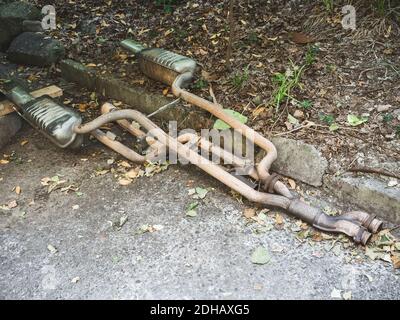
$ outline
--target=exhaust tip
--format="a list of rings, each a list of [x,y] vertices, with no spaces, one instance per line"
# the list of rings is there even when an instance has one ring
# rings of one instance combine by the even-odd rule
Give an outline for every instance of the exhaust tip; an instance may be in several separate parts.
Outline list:
[[[138,42],[137,42],[133,40],[127,39],[123,41],[122,40],[121,45],[122,47],[134,53],[134,54],[138,54],[139,53],[145,49],[145,46],[144,46]]]
[[[364,246],[368,245],[367,244],[370,240],[372,236],[372,234],[365,229],[363,228],[361,228],[359,234],[355,237],[354,238],[355,243],[360,244],[361,244]]]
[[[367,228],[373,233],[377,233],[382,230],[383,225],[383,221],[382,221],[378,219],[374,219]]]

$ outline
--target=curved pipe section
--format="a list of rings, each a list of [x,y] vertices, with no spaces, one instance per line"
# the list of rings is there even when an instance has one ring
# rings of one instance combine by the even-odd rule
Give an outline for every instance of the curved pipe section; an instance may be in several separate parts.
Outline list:
[[[181,88],[182,84],[191,79],[192,75],[184,73],[178,76],[172,85],[172,91],[175,96],[184,100],[207,111],[228,124],[233,128],[238,131],[248,139],[256,144],[267,152],[267,154],[257,167],[257,172],[260,180],[265,181],[270,176],[269,171],[272,164],[277,158],[277,151],[275,146],[267,139],[257,132],[225,113],[220,105],[212,103]],[[275,191],[279,194],[283,195],[289,198],[293,198],[287,187],[282,182],[278,181],[275,185]]]
[[[109,122],[125,119],[129,119],[137,121],[142,127],[148,131],[147,135],[154,138],[153,143],[156,147],[162,145],[168,146],[170,150],[175,152],[187,160],[237,192],[241,194],[250,201],[259,203],[268,206],[278,207],[288,211],[289,213],[319,229],[328,232],[339,233],[343,233],[349,236],[357,243],[366,244],[371,237],[371,233],[369,233],[358,219],[366,223],[367,214],[356,212],[350,212],[349,214],[337,217],[332,217],[298,199],[294,200],[283,196],[265,193],[256,191],[246,184],[230,174],[222,167],[218,166],[183,144],[181,142],[193,140],[193,136],[189,135],[180,137],[180,142],[163,131],[149,119],[139,112],[134,110],[120,110],[104,114],[98,118],[91,122],[76,128],[77,133],[85,133],[94,131],[96,135],[98,132],[95,128]],[[376,222],[372,218],[373,225],[375,229]],[[367,219],[371,220],[369,214]],[[358,221],[352,221],[353,218]]]

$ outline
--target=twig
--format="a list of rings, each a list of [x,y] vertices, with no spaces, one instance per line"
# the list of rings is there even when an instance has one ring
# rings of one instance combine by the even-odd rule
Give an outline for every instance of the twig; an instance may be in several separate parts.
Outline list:
[[[232,46],[234,35],[234,26],[235,28],[234,19],[234,8],[235,0],[230,0],[229,7],[229,37],[226,55],[226,69],[229,70],[231,69],[231,65],[230,61],[232,54]]]
[[[179,98],[175,100],[170,103],[167,104],[161,107],[157,110],[146,117],[150,118],[159,113],[176,104],[180,101],[180,98]]]
[[[272,136],[276,137],[289,134],[306,128],[309,128],[313,126],[317,126],[317,127],[321,125],[318,125],[312,122],[310,122],[306,124],[296,128],[289,131],[280,133],[274,135]]]
[[[210,85],[209,91],[211,98],[212,96],[213,102],[214,104],[218,104],[217,100],[215,95],[211,84]]]
[[[394,173],[392,173],[384,169],[373,168],[363,167],[355,167],[347,169],[350,172],[360,172],[365,173],[378,174],[394,178],[400,179],[400,175],[398,175]]]

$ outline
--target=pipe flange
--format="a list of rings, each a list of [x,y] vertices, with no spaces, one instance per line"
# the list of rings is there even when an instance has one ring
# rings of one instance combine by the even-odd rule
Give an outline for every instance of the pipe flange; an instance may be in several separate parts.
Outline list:
[[[370,215],[370,217],[365,221],[364,225],[367,229],[373,233],[376,233],[380,231],[382,227],[383,222],[379,220],[378,220],[376,215]]]
[[[357,234],[354,238],[354,240],[357,244],[361,244],[365,246],[368,242],[372,235],[370,232],[369,233],[365,227],[360,227],[360,228]]]

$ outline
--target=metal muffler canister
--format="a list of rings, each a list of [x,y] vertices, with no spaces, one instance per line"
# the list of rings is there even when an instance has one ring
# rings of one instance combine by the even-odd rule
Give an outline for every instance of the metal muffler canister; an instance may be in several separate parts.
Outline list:
[[[194,74],[197,64],[193,59],[183,56],[161,48],[146,48],[140,44],[132,40],[125,40],[120,43],[124,48],[134,53],[138,60],[141,71],[149,77],[155,80],[160,81],[168,85],[172,85],[177,76],[184,73],[190,74]]]
[[[72,109],[59,104],[47,95],[36,99],[26,91],[20,87],[16,86],[6,93],[7,96],[18,108],[17,112],[31,125],[38,130],[55,144],[62,148],[79,148],[83,142],[83,135],[75,134],[74,128],[82,123],[82,118]]]

